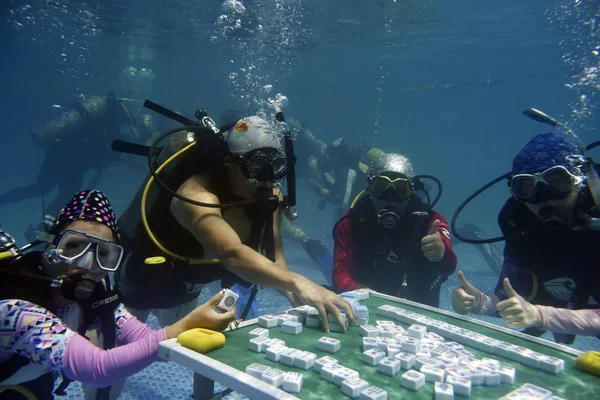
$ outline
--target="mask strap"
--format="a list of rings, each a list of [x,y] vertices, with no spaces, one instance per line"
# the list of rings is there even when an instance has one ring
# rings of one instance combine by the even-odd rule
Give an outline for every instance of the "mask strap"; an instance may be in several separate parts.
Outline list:
[[[583,172],[587,178],[589,191],[593,199],[595,208],[598,208],[600,205],[600,178],[597,173],[592,162],[588,162],[583,168]]]

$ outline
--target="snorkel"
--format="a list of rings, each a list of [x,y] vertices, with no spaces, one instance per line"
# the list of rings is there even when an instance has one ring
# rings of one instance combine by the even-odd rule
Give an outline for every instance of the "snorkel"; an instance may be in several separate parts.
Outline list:
[[[550,125],[559,129],[559,131],[571,138],[575,141],[580,149],[581,157],[575,160],[583,175],[594,204],[592,210],[598,210],[600,202],[600,179],[594,167],[594,163],[591,158],[585,155],[587,152],[600,145],[600,141],[595,142],[585,147],[580,138],[569,128],[564,124],[535,108],[530,108],[521,112],[526,116],[538,122]],[[459,234],[456,228],[456,222],[461,212],[473,199],[486,190],[501,181],[512,178],[512,171],[500,176],[489,182],[469,196],[457,209],[452,218],[450,226],[452,233],[461,241],[472,244],[486,244],[503,241],[505,236],[486,239],[472,239],[466,238]],[[587,228],[595,230],[600,230],[600,219],[585,214],[583,216],[586,221]]]

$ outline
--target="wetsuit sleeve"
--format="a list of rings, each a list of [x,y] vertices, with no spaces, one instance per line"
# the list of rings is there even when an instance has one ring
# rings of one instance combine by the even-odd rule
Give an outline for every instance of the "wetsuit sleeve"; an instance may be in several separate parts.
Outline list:
[[[105,387],[122,380],[140,371],[158,359],[157,353],[159,341],[166,340],[165,328],[157,331],[151,329],[145,336],[140,337],[137,341],[108,350],[102,350],[81,336],[76,334],[66,348],[63,369],[63,374],[68,377],[96,387]]]
[[[77,334],[71,330],[56,316],[46,309],[33,303],[16,299],[0,300],[0,323],[3,339],[0,343],[0,351],[8,353],[15,353],[27,359],[32,363],[41,365],[49,371],[60,371],[63,365],[66,348]]]
[[[542,318],[542,324],[540,329],[553,332],[560,333],[587,336],[600,336],[600,309],[588,310],[572,310],[538,305]]]
[[[123,304],[120,304],[115,310],[115,320],[117,332],[116,333],[116,342],[117,346],[124,345],[135,342],[153,333],[155,331],[144,323],[143,323],[129,313],[125,308]]]
[[[440,233],[441,239],[445,247],[445,251],[443,259],[440,261],[439,265],[442,269],[442,274],[450,275],[455,272],[457,264],[457,255],[453,252],[448,223],[442,215],[436,212],[434,216],[431,220],[427,229],[428,233],[435,220],[439,220],[440,224],[438,228],[438,232]]]
[[[346,213],[337,225],[334,234],[334,259],[333,280],[334,288],[339,292],[354,290],[360,288],[355,282],[353,277],[355,264],[354,254],[355,246],[354,239],[352,233],[350,219]]]
[[[166,340],[165,328],[155,332],[151,329],[143,330],[133,324],[131,326],[137,333],[137,341],[109,350],[102,350],[66,326],[61,319],[46,309],[30,302],[12,299],[0,301],[0,322],[2,327],[10,327],[8,340],[2,342],[0,351],[15,353],[26,358],[32,362],[44,366],[47,370],[62,373],[69,378],[98,387],[108,386],[139,371],[158,359],[157,354],[159,341]],[[126,337],[133,337],[135,332],[124,332]],[[131,319],[124,323],[123,328],[135,320]]]

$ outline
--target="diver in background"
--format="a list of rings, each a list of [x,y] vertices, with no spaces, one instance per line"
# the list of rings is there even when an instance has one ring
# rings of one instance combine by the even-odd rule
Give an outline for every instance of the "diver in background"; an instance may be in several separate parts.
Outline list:
[[[309,159],[310,186],[313,191],[321,199],[318,206],[320,210],[324,210],[327,204],[333,204],[336,208],[335,216],[336,218],[351,204],[353,189],[357,177],[356,166],[359,162],[357,155],[351,151],[343,138],[338,138],[326,147],[324,153],[320,155],[312,154]]]
[[[597,177],[597,166],[584,156],[584,151],[574,138],[561,133],[546,133],[535,136],[513,159],[512,173],[508,176],[511,196],[497,217],[506,242],[504,251],[505,257],[500,276],[493,294],[482,293],[466,280],[463,274],[459,273],[461,285],[455,288],[452,295],[453,309],[460,314],[471,312],[487,315],[499,315],[512,327],[524,329],[526,333],[539,336],[546,330],[555,331],[555,341],[562,343],[572,344],[576,336],[562,334],[569,331],[556,326],[564,322],[566,313],[554,311],[560,309],[586,310],[597,309],[600,298],[600,270],[597,265],[600,258],[600,247],[599,214],[595,207],[594,188]],[[582,331],[580,326],[572,329],[570,333]]]
[[[44,211],[49,215],[56,215],[61,209],[61,201],[82,188],[85,171],[92,169],[97,171],[88,186],[94,187],[100,178],[103,171],[112,162],[117,160],[119,156],[109,148],[111,141],[118,138],[129,140],[140,140],[135,121],[123,103],[113,95],[106,97],[91,97],[81,103],[76,103],[59,118],[49,121],[41,128],[30,132],[36,143],[45,150],[44,158],[35,183],[13,189],[0,195],[0,207],[38,196],[45,196],[58,186],[58,193],[53,201],[46,205]]]
[[[369,165],[385,153],[380,149],[363,145],[357,148],[349,148],[344,138],[338,138],[328,145],[323,141],[315,136],[312,131],[295,119],[290,118],[289,125],[292,130],[297,136],[299,168],[300,176],[304,176],[311,189],[319,198],[319,209],[324,210],[328,203],[336,206],[335,218],[336,222],[342,212],[346,211],[354,197],[363,189],[362,184],[355,184],[364,180]]]

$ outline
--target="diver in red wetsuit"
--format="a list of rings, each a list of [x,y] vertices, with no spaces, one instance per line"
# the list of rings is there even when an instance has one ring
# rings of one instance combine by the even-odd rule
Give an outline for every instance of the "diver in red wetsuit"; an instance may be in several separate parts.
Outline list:
[[[398,154],[389,153],[376,160],[369,171],[367,188],[357,196],[349,212],[343,215],[334,228],[334,260],[333,283],[336,291],[347,291],[365,287],[384,293],[404,298],[432,306],[438,307],[440,287],[455,270],[458,259],[453,252],[446,220],[415,195],[415,178],[412,166],[408,158]]]

